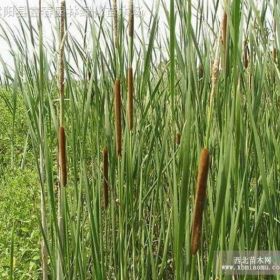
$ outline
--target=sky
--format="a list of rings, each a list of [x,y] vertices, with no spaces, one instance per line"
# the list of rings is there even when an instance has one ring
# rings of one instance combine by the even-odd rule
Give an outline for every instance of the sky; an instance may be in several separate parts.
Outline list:
[[[8,23],[10,26],[19,27],[18,18],[18,11],[27,19],[27,9],[26,0],[0,0],[0,25],[4,21]],[[48,27],[48,17],[54,22],[55,18],[54,11],[57,11],[50,6],[55,5],[58,9],[60,0],[42,0],[42,5],[43,27],[44,37],[47,39],[52,37],[51,28]],[[77,3],[83,3],[84,0],[66,0],[67,6],[67,14],[71,21],[76,21],[82,24],[86,17],[84,11]],[[141,15],[149,20],[149,12],[146,7],[152,8],[150,7],[156,0],[134,0],[135,14],[135,21],[137,21],[137,15],[139,15],[139,21]],[[110,4],[109,0],[87,0],[89,8],[98,12],[102,11],[102,8],[108,9],[110,13]],[[0,37],[0,54],[5,62],[12,67],[13,61],[11,54],[9,53],[9,49],[4,39]],[[36,22],[36,17],[38,14],[38,10],[39,0],[29,0],[29,5],[32,19]],[[160,14],[160,28],[164,29],[166,17],[162,8],[159,12]],[[129,0],[118,0],[118,3],[122,3],[125,7]],[[75,37],[75,29],[73,29],[75,25],[73,24],[70,31]],[[211,4],[214,0],[205,0],[205,3]],[[166,5],[169,6],[169,0],[165,0]],[[0,74],[1,72],[1,65],[0,67]],[[148,2],[148,5],[144,4]],[[192,1],[195,3],[195,0]]]
[[[0,23],[7,22],[9,26],[14,26],[15,28],[19,28],[18,15],[19,11],[27,20],[27,7],[26,0],[0,0]],[[42,0],[42,6],[43,28],[44,36],[46,39],[51,38],[52,34],[51,32],[51,28],[48,28],[49,18],[53,23],[55,19],[54,13],[59,7],[59,0]],[[83,3],[84,0],[80,1],[72,0],[66,0],[67,6],[67,14],[70,19],[79,23],[83,23],[86,17],[84,10],[76,3]],[[97,12],[101,12],[103,8],[104,10],[109,13],[111,13],[109,0],[87,0],[88,6],[90,10]],[[0,54],[5,62],[12,67],[13,61],[11,54],[9,52],[9,48],[4,39],[0,37]],[[135,14],[135,18],[139,15],[145,15],[146,5],[144,4],[144,0],[134,0]],[[39,0],[29,0],[29,5],[32,19],[35,24],[38,13]],[[71,30],[71,34],[75,36],[75,24],[72,24]],[[125,10],[128,0],[122,1],[119,0],[118,3],[122,2]],[[155,2],[153,1],[147,0],[148,3]],[[55,4],[55,9],[51,8]],[[0,74],[1,72],[1,65],[0,67]]]

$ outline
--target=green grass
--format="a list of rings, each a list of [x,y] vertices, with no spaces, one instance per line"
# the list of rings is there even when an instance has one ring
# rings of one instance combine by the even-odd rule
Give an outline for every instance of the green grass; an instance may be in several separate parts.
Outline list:
[[[163,0],[147,6],[145,18],[135,24],[134,40],[127,34],[127,14],[119,12],[119,48],[115,48],[112,30],[112,18],[101,15],[87,19],[87,25],[79,25],[76,35],[69,33],[65,39],[65,75],[64,124],[67,142],[68,185],[59,191],[63,198],[60,205],[63,228],[58,220],[58,162],[59,94],[56,79],[57,67],[56,36],[50,44],[44,37],[44,29],[25,18],[18,19],[23,30],[1,29],[6,42],[11,41],[15,67],[15,73],[4,72],[3,85],[7,88],[1,92],[7,108],[8,122],[2,130],[12,139],[3,143],[0,169],[7,173],[10,167],[37,170],[40,180],[33,173],[31,182],[18,189],[27,171],[17,172],[15,180],[7,179],[7,175],[1,177],[1,182],[6,182],[5,195],[12,199],[14,185],[16,194],[25,196],[19,212],[5,211],[18,219],[30,209],[28,185],[37,193],[34,215],[46,221],[37,224],[35,232],[41,230],[41,234],[27,244],[20,243],[15,220],[4,231],[11,237],[14,231],[13,243],[10,238],[5,243],[5,274],[17,279],[17,271],[28,273],[29,259],[25,258],[21,268],[9,267],[11,254],[17,258],[19,247],[30,247],[36,260],[32,279],[37,279],[39,254],[38,246],[40,237],[45,241],[48,257],[47,272],[50,279],[215,279],[215,272],[220,279],[231,279],[220,275],[221,271],[215,271],[215,250],[277,250],[280,243],[279,173],[280,169],[279,131],[279,61],[274,61],[271,52],[273,46],[279,47],[279,36],[273,41],[274,35],[268,13],[274,8],[279,10],[279,3],[267,1],[258,9],[255,1],[236,0],[227,2],[226,10],[228,14],[227,43],[223,52],[219,39],[220,20],[217,15],[217,9],[208,12],[208,18],[201,17],[204,1],[198,1],[200,9],[196,10],[191,1],[171,0],[168,7]],[[190,242],[198,159],[202,147],[207,147],[211,156],[200,250],[195,256],[190,256]],[[120,78],[122,101],[122,157],[116,156],[113,85],[116,77]],[[130,131],[127,121],[127,69],[131,65],[134,71],[134,128]],[[103,174],[102,151],[107,145],[109,153],[109,207],[103,208]],[[26,139],[25,165],[21,166],[15,155],[19,146],[17,138]],[[159,6],[165,11],[168,32],[163,34],[159,32]],[[212,65],[215,58],[221,59],[225,55],[216,83],[212,79]],[[247,38],[250,52],[248,69],[243,67],[244,38]],[[279,277],[247,277],[237,279],[280,279]],[[175,144],[176,133],[182,134],[180,146]],[[26,40],[33,43],[33,56],[29,56],[31,45],[21,43]],[[57,33],[58,23],[51,28]],[[275,18],[277,23],[280,15],[276,11]],[[211,91],[214,96],[210,104]],[[22,105],[16,106],[16,99]]]

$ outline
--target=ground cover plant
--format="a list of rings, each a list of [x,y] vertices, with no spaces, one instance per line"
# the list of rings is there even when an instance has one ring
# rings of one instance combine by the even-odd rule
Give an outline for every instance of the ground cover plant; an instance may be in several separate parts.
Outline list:
[[[61,1],[51,28],[52,37],[46,39],[44,26],[46,22],[42,17],[42,1],[38,0],[39,12],[35,20],[28,9],[28,15],[18,17],[18,28],[12,28],[1,19],[1,34],[10,49],[14,66],[12,70],[6,66],[4,57],[1,58],[3,71],[1,78],[0,105],[4,112],[1,116],[0,171],[0,214],[7,222],[0,222],[0,250],[0,278],[7,279],[230,279],[234,276],[225,276],[216,264],[215,252],[230,250],[279,250],[280,238],[280,148],[279,119],[280,90],[279,53],[280,7],[279,1],[230,0],[214,2],[212,9],[207,1],[180,0],[140,2],[145,8],[145,14],[137,14],[134,1],[110,1],[110,17],[105,9],[97,13],[89,13],[89,1],[78,3],[87,15],[83,23],[70,19],[67,14],[67,0]],[[237,276],[233,279],[280,279],[280,275],[268,276]]]

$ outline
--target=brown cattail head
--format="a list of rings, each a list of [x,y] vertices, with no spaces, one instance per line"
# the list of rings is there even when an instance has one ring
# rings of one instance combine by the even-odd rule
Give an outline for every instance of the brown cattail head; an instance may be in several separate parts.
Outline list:
[[[116,145],[116,151],[118,156],[121,157],[121,153],[122,137],[121,117],[121,101],[120,84],[120,80],[117,79],[115,82],[114,88],[115,102],[115,127]]]
[[[177,145],[180,145],[181,141],[181,134],[179,133],[176,134],[176,139],[175,140]]]
[[[128,68],[128,97],[127,102],[128,118],[128,122],[129,130],[131,131],[133,128],[133,94],[134,90],[133,81],[133,70],[130,66],[130,68]]]
[[[247,69],[249,64],[249,50],[247,40],[245,40],[244,45],[244,54],[243,58],[244,68]]]
[[[134,29],[134,11],[133,0],[130,0],[129,3],[129,9],[128,26],[128,33],[129,37],[133,37]]]
[[[197,250],[198,250],[201,236],[203,211],[204,202],[206,194],[207,179],[209,166],[209,153],[208,151],[205,147],[201,152],[200,156],[198,172],[196,191],[195,205],[193,217],[192,233],[191,240],[191,252],[193,255],[196,254]]]
[[[115,48],[118,48],[118,13],[117,0],[113,0],[113,32]]]
[[[66,149],[66,140],[65,131],[63,127],[60,127],[59,130],[59,177],[60,187],[65,187],[67,183],[67,168]]]
[[[108,207],[109,197],[109,184],[108,167],[108,150],[106,146],[103,151],[103,184],[104,202],[104,207],[106,208]]]

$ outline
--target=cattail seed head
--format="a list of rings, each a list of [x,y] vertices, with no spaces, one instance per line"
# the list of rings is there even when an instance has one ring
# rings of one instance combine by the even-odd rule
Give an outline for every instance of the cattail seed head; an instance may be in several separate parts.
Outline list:
[[[196,189],[195,205],[193,217],[192,231],[191,242],[191,252],[193,255],[196,254],[197,250],[198,250],[201,236],[202,224],[203,210],[204,202],[206,194],[207,179],[209,166],[209,154],[208,150],[205,148],[201,151],[199,163],[197,182]]]
[[[66,149],[66,140],[65,131],[63,127],[60,127],[59,130],[59,175],[60,187],[65,187],[67,183],[67,168]]]
[[[105,210],[108,206],[109,200],[109,184],[108,167],[109,164],[108,159],[108,150],[106,146],[103,151],[103,186],[104,200],[104,204]]]
[[[129,130],[131,131],[133,128],[133,94],[134,90],[133,81],[133,70],[130,66],[130,68],[128,68],[128,97],[127,102],[128,118],[128,122]]]
[[[122,137],[121,117],[121,101],[120,84],[120,80],[117,79],[115,82],[114,88],[115,102],[115,126],[116,144],[116,151],[118,156],[121,157],[121,153]]]

